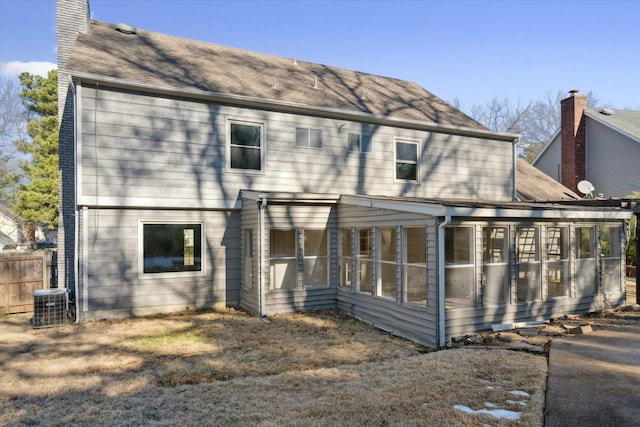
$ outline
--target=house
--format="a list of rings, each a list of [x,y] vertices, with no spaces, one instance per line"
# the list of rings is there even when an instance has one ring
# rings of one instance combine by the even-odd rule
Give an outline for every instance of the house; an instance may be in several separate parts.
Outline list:
[[[443,346],[454,337],[487,329],[496,324],[534,321],[623,304],[625,296],[622,281],[624,222],[632,213],[619,207],[577,206],[548,200],[573,200],[568,189],[517,161],[515,146],[519,135],[492,132],[413,82],[206,43],[88,19],[88,4],[81,0],[59,0],[58,32],[62,206],[59,234],[59,281],[71,289],[78,321],[203,307],[234,306],[262,316],[283,312],[338,308],[391,332],[432,347]]]
[[[588,108],[586,96],[572,90],[569,97],[561,101],[561,128],[532,162],[534,166],[576,192],[577,184],[582,180],[588,180],[594,187],[593,195],[601,194],[605,197],[624,197],[640,190],[640,111]]]
[[[24,240],[19,220],[6,208],[0,206],[0,253],[7,246],[12,246]]]

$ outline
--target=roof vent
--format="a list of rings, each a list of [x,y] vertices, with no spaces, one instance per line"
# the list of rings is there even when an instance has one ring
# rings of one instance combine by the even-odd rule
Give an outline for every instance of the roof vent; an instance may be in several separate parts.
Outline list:
[[[611,116],[615,115],[614,114],[614,111],[610,109],[606,108],[602,108],[599,112],[604,115]]]
[[[124,34],[135,34],[137,33],[137,29],[135,27],[128,24],[122,23],[116,24],[115,29],[115,30]]]

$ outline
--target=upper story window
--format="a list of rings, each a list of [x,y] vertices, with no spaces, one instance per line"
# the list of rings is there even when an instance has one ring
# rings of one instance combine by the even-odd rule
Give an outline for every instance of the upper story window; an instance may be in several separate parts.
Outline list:
[[[306,128],[296,128],[296,134],[295,145],[296,147],[317,148],[317,149],[322,148],[322,130]]]
[[[365,152],[371,152],[371,136],[366,134],[362,134],[348,133],[348,151]]]
[[[395,179],[399,180],[418,181],[418,143],[411,141],[396,141],[395,146]]]
[[[229,121],[229,162],[228,166],[232,169],[261,171],[264,170],[264,125],[259,123],[236,121]]]

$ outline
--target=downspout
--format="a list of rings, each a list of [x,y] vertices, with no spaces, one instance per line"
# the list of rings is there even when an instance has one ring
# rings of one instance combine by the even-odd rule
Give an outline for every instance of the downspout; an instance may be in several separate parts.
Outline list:
[[[512,143],[513,170],[512,179],[513,192],[512,196],[514,201],[521,201],[517,194],[517,144],[521,138],[515,138]]]
[[[266,319],[265,300],[264,268],[264,248],[265,226],[264,211],[267,205],[267,196],[259,196],[257,203],[259,214],[259,272],[258,276],[259,306],[259,314],[262,319]]]
[[[446,343],[445,339],[446,335],[445,320],[445,240],[445,227],[451,223],[451,215],[448,209],[445,212],[445,218],[438,228],[438,325],[439,347],[443,348]]]

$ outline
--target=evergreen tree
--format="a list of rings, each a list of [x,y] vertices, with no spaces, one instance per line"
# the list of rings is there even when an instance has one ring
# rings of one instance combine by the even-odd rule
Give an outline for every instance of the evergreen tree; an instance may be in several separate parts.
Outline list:
[[[21,139],[16,141],[16,148],[21,152],[29,155],[31,159],[19,162],[21,183],[16,194],[15,212],[26,222],[31,224],[38,223],[57,227],[59,205],[58,182],[58,129],[57,106],[57,70],[51,70],[46,78],[24,72],[20,76],[20,82],[23,88],[20,95],[29,114],[28,127],[28,134],[31,140]]]

